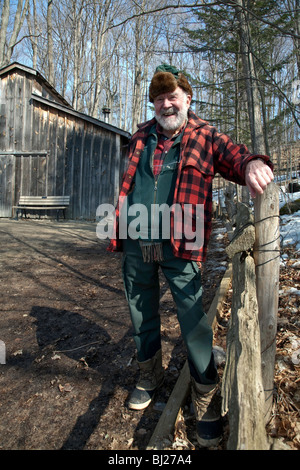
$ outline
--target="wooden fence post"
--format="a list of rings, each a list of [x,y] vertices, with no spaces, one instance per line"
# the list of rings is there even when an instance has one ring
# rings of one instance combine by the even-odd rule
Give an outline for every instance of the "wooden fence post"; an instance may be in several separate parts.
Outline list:
[[[244,204],[238,204],[237,224],[234,236],[226,250],[229,257],[233,259],[233,295],[230,324],[227,336],[226,361],[222,384],[222,394],[223,398],[222,409],[223,415],[228,412],[230,432],[227,445],[228,450],[265,450],[269,448],[265,427],[264,414],[265,401],[261,370],[260,335],[256,294],[255,263],[251,253],[255,240],[255,232],[253,218],[250,213],[250,208]]]
[[[280,252],[279,206],[279,191],[277,186],[272,182],[261,196],[257,196],[255,200],[254,211],[255,232],[256,236],[254,248],[254,257],[256,268],[256,281],[261,343],[261,358],[263,382],[265,393],[265,421],[267,422],[270,418],[273,401],[274,379],[274,372],[276,345],[278,303]]]

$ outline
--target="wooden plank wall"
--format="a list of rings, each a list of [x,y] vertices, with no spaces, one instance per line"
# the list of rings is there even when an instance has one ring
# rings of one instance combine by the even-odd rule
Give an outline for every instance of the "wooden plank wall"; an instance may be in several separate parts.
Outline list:
[[[11,205],[17,203],[20,195],[71,195],[70,206],[67,214],[68,218],[91,220],[95,219],[97,206],[102,203],[115,203],[115,195],[119,192],[115,183],[120,181],[124,166],[127,138],[117,133],[94,124],[84,119],[55,108],[32,99],[32,91],[41,91],[34,77],[26,74],[14,73],[8,75],[0,80],[0,171],[11,152],[10,168],[14,168],[13,175],[10,176]],[[0,211],[0,217],[7,217],[7,195],[5,214]],[[2,180],[6,178],[2,171]]]

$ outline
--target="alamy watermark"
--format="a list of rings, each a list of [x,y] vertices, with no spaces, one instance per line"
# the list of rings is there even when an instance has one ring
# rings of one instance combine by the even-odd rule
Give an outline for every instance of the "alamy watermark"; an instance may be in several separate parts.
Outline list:
[[[166,204],[153,204],[148,208],[142,204],[134,204],[128,207],[127,197],[119,197],[119,229],[118,233],[119,239],[134,239],[148,240],[150,235],[151,240],[157,240],[160,234],[163,239],[170,239],[171,233],[171,217],[173,217],[173,224],[174,230],[173,235],[175,240],[180,240],[184,239],[186,250],[198,250],[203,246],[204,236],[204,208],[203,204],[174,204],[170,206]],[[100,218],[97,227],[96,232],[99,239],[107,239],[116,238],[116,226],[115,222],[116,214],[115,207],[111,204],[100,204],[97,209],[96,216]]]

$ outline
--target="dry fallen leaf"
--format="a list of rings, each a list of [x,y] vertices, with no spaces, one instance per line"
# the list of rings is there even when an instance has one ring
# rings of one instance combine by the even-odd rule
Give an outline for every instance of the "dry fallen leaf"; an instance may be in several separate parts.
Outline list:
[[[58,384],[58,389],[59,387],[60,392],[71,392],[73,389],[73,387],[68,383],[64,385]]]

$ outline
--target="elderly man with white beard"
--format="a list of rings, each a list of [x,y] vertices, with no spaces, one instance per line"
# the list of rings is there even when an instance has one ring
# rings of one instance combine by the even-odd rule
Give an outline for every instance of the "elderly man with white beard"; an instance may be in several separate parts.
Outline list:
[[[126,199],[126,218],[129,228],[132,221],[130,209],[138,203],[149,216],[141,230],[134,234],[128,232],[129,237],[120,236],[121,207],[117,207],[116,214],[115,238],[111,240],[108,251],[123,251],[123,276],[126,296],[133,326],[140,376],[136,386],[129,398],[128,404],[131,409],[142,410],[150,404],[157,389],[163,384],[164,376],[161,345],[159,305],[159,280],[158,271],[160,267],[167,280],[177,309],[177,316],[186,348],[192,384],[192,397],[197,423],[197,440],[202,447],[216,446],[222,434],[222,420],[220,414],[220,402],[219,381],[212,351],[212,331],[202,306],[201,264],[205,261],[211,228],[212,198],[212,180],[217,172],[230,181],[248,186],[251,195],[261,194],[273,178],[272,165],[268,156],[251,154],[245,145],[236,145],[231,139],[197,116],[190,108],[193,92],[185,75],[172,66],[164,64],[157,68],[149,86],[149,98],[155,109],[155,118],[141,125],[130,141],[128,153],[128,166],[124,176],[119,199]],[[153,218],[153,209],[155,205],[169,207],[190,208],[191,216],[185,220],[180,210],[172,212],[169,221],[169,230],[167,234],[163,230],[164,215]],[[202,207],[202,224],[203,234],[201,245],[197,242],[198,207]]]

